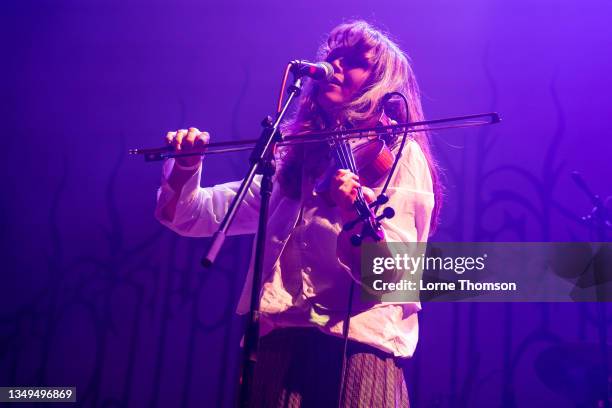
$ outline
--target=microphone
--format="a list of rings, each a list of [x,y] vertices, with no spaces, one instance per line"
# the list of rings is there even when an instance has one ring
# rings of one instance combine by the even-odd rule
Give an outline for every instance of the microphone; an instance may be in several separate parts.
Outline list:
[[[299,77],[303,76],[307,76],[316,80],[322,80],[329,81],[333,76],[334,70],[331,64],[327,62],[318,62],[314,63],[303,60],[295,60],[291,62],[291,71],[294,75]]]

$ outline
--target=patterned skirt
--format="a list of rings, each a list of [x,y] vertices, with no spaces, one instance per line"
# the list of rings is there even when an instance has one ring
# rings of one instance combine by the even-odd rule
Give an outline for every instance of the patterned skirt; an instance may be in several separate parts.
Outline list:
[[[409,400],[403,371],[400,365],[401,360],[372,347],[355,342],[348,341],[345,381],[340,403],[338,404],[341,376],[344,339],[324,334],[314,328],[286,328],[276,330],[260,339],[253,386],[249,407],[303,407],[409,407]]]

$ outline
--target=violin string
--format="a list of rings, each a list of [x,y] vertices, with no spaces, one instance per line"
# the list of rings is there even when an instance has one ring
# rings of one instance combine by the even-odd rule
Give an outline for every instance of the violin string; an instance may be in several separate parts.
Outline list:
[[[343,166],[351,171],[352,173],[357,174],[357,169],[355,160],[354,155],[352,149],[348,140],[342,139],[340,135],[336,137],[341,138],[338,144],[340,153],[342,156],[340,161]],[[358,208],[367,208],[367,203],[363,194],[362,187],[357,188],[357,199],[359,204]]]
[[[341,154],[340,145],[340,141],[338,140],[338,136],[334,135],[332,138],[333,144],[333,150],[335,155],[336,161],[336,162],[340,167],[344,168],[346,167],[345,163]]]
[[[353,152],[348,141],[340,134],[330,135],[328,142],[337,165],[340,168],[350,170],[352,173],[357,174],[357,170],[356,163]],[[361,187],[356,189],[357,193],[356,202],[356,209],[359,215],[361,216],[369,215],[368,220],[373,217],[366,200]]]
[[[351,170],[351,169],[346,156],[345,143],[345,142],[338,138],[339,135],[335,137],[336,139],[336,152],[338,156],[341,167],[345,169]]]
[[[351,165],[350,159],[347,150],[346,142],[342,141],[341,143],[340,141],[340,151],[342,155],[343,166],[352,172],[354,172],[354,170]]]
[[[347,161],[349,169],[355,174],[357,174],[357,169],[353,152],[351,148],[345,140],[344,146],[345,152],[345,153],[347,157]],[[362,188],[358,188],[357,193],[358,199],[363,200],[365,200],[363,193]]]
[[[354,154],[351,147],[350,147],[348,143],[347,142],[347,147],[348,155],[351,165],[352,172],[353,171],[356,175],[357,171],[357,168],[355,160]]]

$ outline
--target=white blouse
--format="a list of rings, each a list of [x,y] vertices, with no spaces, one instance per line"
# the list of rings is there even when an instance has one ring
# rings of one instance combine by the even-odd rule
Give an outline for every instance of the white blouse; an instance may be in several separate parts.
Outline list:
[[[275,183],[270,205],[261,293],[261,337],[278,327],[315,327],[327,334],[341,336],[349,300],[348,295],[353,276],[359,276],[358,272],[351,275],[349,267],[340,260],[345,258],[336,243],[342,227],[338,209],[313,190],[317,181],[302,176],[302,193],[300,201],[282,195],[280,186]],[[410,140],[405,146],[403,155],[386,193],[389,198],[387,205],[395,209],[395,216],[382,222],[386,242],[427,242],[434,201],[431,177],[426,159],[417,142]],[[180,193],[173,219],[169,219],[164,208],[176,195],[167,182],[175,161],[169,158],[164,165],[155,214],[160,222],[181,235],[202,237],[213,235],[224,216],[240,184],[236,181],[204,188],[200,187],[201,167],[185,184]],[[361,303],[358,285],[355,291],[348,334],[350,339],[372,346],[399,357],[410,357],[414,352],[418,339],[418,313],[421,304],[412,302],[395,302]],[[230,235],[257,233],[260,177],[256,177],[229,231]],[[248,313],[254,257],[252,256],[247,278],[238,307],[238,313]],[[381,190],[373,187],[375,194]]]

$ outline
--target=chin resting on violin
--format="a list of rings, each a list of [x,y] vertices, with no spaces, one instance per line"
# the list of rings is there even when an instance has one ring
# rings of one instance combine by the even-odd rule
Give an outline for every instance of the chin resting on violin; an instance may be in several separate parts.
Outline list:
[[[337,406],[337,394],[341,389],[340,406],[357,406],[360,398],[368,398],[376,406],[408,406],[408,399],[403,372],[398,362],[413,355],[417,342],[419,302],[365,302],[360,299],[359,247],[350,244],[352,231],[344,231],[342,226],[356,218],[355,203],[361,196],[367,204],[375,201],[391,167],[383,167],[372,175],[370,162],[359,164],[359,146],[353,146],[357,157],[357,174],[335,163],[328,144],[314,146],[295,145],[280,147],[277,152],[277,168],[269,211],[260,306],[260,339],[254,386],[250,406],[281,406],[288,401],[294,401],[291,406]],[[319,51],[319,57],[333,66],[333,77],[327,81],[307,81],[298,101],[296,113],[282,125],[284,134],[304,134],[346,127],[370,127],[381,121],[385,124],[393,123],[381,106],[384,95],[399,91],[408,98],[408,111],[400,103],[395,107],[393,120],[408,122],[423,120],[418,87],[406,55],[384,34],[363,21],[337,25]],[[435,163],[431,155],[426,134],[418,134],[406,143],[386,193],[389,201],[380,207],[391,206],[395,212],[394,218],[380,220],[380,239],[384,242],[425,242],[436,225],[440,190]],[[156,211],[159,221],[183,236],[208,236],[214,233],[239,185],[239,180],[204,188],[200,186],[201,173],[206,170],[206,160],[198,156],[187,156],[165,161]],[[254,234],[257,229],[260,180],[256,178],[239,210],[229,234]],[[212,136],[193,127],[168,132],[165,141],[179,153],[206,146]],[[345,319],[351,285],[356,285],[348,331],[349,344],[345,375],[341,376],[342,366],[343,329],[349,320]],[[385,135],[383,142],[388,155],[397,156],[400,143],[397,135]],[[249,303],[247,288],[239,302],[238,313],[245,313]],[[378,401],[379,396],[392,396],[392,400]],[[375,375],[382,376],[379,381],[371,381]],[[347,381],[340,387],[340,378]]]

